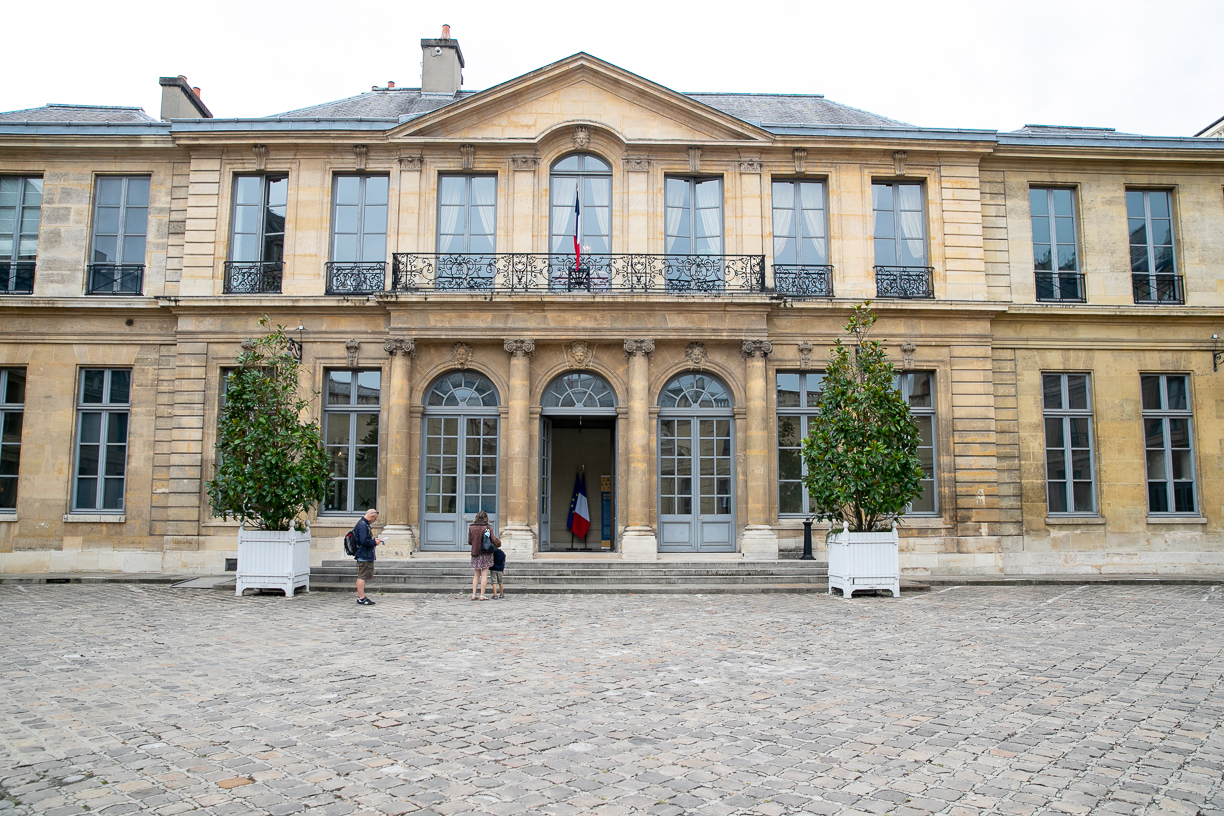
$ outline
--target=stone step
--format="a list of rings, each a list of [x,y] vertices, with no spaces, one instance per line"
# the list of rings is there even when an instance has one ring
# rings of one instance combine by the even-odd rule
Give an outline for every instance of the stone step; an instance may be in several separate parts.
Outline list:
[[[528,587],[508,582],[508,595],[565,594],[682,594],[699,595],[788,593],[822,594],[827,593],[827,582],[809,584],[772,583],[768,584],[734,584],[728,583],[696,584],[692,583],[674,584],[653,583],[649,584],[617,583],[609,584],[581,583],[558,584]],[[455,582],[446,585],[410,583],[380,583],[377,575],[367,590],[371,595],[408,593],[427,594],[441,594],[467,596],[470,592],[470,578],[465,582]],[[354,592],[353,582],[315,581],[312,577],[310,590],[320,592]]]

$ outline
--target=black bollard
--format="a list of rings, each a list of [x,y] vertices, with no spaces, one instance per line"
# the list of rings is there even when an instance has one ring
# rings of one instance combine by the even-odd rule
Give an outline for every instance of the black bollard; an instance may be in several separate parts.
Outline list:
[[[803,522],[804,529],[803,542],[803,554],[800,560],[815,560],[812,549],[812,522],[810,519]]]

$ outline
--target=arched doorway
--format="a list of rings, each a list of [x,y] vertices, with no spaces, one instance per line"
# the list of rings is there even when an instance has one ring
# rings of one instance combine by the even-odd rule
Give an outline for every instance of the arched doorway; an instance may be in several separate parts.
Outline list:
[[[481,509],[486,511],[495,529],[498,509],[499,400],[496,388],[488,378],[476,372],[456,371],[440,376],[426,393],[423,426],[424,431],[422,497],[424,507],[421,543],[422,550],[459,551],[467,548],[467,527]]]
[[[599,375],[586,371],[572,371],[556,377],[544,391],[541,400],[539,550],[610,551],[615,547],[615,503],[616,399],[612,386]],[[570,505],[578,482],[585,484],[591,527],[583,536],[577,536],[569,523]]]
[[[660,395],[658,467],[659,497],[659,550],[665,552],[734,552],[734,511],[733,404],[729,389],[717,378],[709,374],[690,372],[677,375],[668,382]]]

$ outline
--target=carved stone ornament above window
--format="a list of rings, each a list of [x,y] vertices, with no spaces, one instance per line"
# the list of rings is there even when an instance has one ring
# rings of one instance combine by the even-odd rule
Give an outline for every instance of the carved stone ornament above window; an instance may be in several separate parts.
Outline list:
[[[689,161],[690,171],[694,173],[700,172],[700,166],[702,150],[700,147],[691,147],[687,150]]]
[[[896,151],[893,153],[894,167],[894,171],[897,176],[904,176],[906,173],[906,163],[907,155],[906,151]]]
[[[253,339],[248,338],[241,341],[240,346],[244,352],[249,352],[254,351],[257,346],[256,341]]]
[[[760,174],[762,171],[762,161],[755,159],[751,159],[749,160],[743,160],[739,162],[739,172],[746,174]]]
[[[593,358],[593,352],[589,345],[584,341],[575,341],[571,345],[568,351],[569,364],[571,368],[583,368],[589,365]]]
[[[813,344],[806,340],[798,343],[798,350],[800,361],[800,365],[801,369],[806,370],[810,369],[811,365],[811,356],[813,349]]]
[[[524,156],[511,156],[511,166],[514,171],[534,171],[538,168],[539,162],[539,158],[535,156],[522,155]]]
[[[573,133],[572,140],[573,145],[576,150],[585,150],[589,147],[590,141],[590,134],[588,129],[583,126],[576,126]]]
[[[795,171],[798,174],[802,174],[806,172],[806,161],[807,153],[806,149],[800,148],[795,148],[793,152]]]
[[[401,337],[394,337],[386,339],[383,345],[384,349],[389,355],[393,357],[397,355],[404,356],[415,356],[416,351],[415,340],[411,338]]]
[[[398,160],[401,170],[408,171],[420,171],[422,168],[422,156],[418,155],[414,156],[399,156]]]
[[[263,171],[266,167],[267,152],[267,147],[261,144],[257,144],[252,147],[252,151],[255,158],[256,170]]]
[[[471,362],[474,356],[474,351],[472,345],[460,342],[453,345],[451,352],[451,357],[453,362],[458,368],[462,370],[467,368]]]
[[[699,342],[692,342],[687,345],[685,351],[685,356],[692,368],[701,369],[704,365],[708,357],[705,345]]]
[[[655,344],[653,339],[626,339],[624,342],[624,351],[628,356],[643,355],[648,355],[654,352],[655,348]]]
[[[535,341],[532,339],[508,339],[504,341],[504,350],[513,357],[522,356],[532,356],[535,352]]]
[[[349,340],[345,344],[346,358],[348,367],[357,367],[359,358],[360,341],[354,338]]]
[[[759,355],[762,358],[767,357],[773,350],[772,342],[766,339],[747,339],[742,341],[741,351],[744,356],[751,358]]]
[[[471,170],[474,166],[474,160],[476,149],[474,145],[470,144],[464,144],[460,146],[460,150],[462,157],[462,168],[465,170]]]
[[[649,172],[650,161],[648,157],[624,157],[623,161],[626,172]]]
[[[901,344],[902,360],[902,368],[908,370],[913,368],[914,360],[914,354],[916,350],[916,345],[910,341],[906,341]]]
[[[354,145],[353,150],[356,161],[356,170],[365,170],[367,166],[368,154],[368,147],[365,145]]]

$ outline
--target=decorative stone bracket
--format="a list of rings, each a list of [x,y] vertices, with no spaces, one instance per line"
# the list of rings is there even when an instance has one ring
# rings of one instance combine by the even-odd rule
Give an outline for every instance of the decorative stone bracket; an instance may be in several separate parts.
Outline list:
[[[414,156],[399,156],[398,159],[401,170],[408,171],[414,171],[419,172],[422,168],[422,156],[416,155]]]
[[[758,356],[764,358],[768,356],[773,350],[772,342],[766,339],[744,339],[742,343],[741,351],[744,356],[750,358]]]
[[[797,344],[800,361],[800,365],[801,369],[806,370],[810,369],[811,365],[811,356],[813,349],[813,344],[805,340]]]
[[[914,354],[916,350],[916,345],[909,341],[904,341],[900,347],[902,355],[902,368],[908,370],[913,368],[914,360]]]
[[[535,341],[532,339],[508,339],[504,341],[504,350],[513,357],[520,356],[533,356],[535,352]]]
[[[474,165],[474,160],[476,149],[474,145],[470,144],[464,144],[460,146],[460,150],[462,157],[462,169],[467,170],[473,169]]]
[[[700,165],[702,150],[700,147],[691,147],[687,150],[689,161],[690,171],[694,173],[700,172]]]
[[[265,170],[268,151],[266,145],[261,144],[257,144],[252,146],[252,152],[255,158],[256,169],[260,171]]]
[[[354,338],[347,341],[345,345],[347,365],[350,367],[357,367],[359,358],[360,341]]]
[[[798,174],[804,174],[806,171],[806,159],[807,153],[806,149],[800,148],[795,148],[793,152],[795,171]]]
[[[648,355],[654,352],[655,348],[655,344],[653,339],[627,339],[623,341],[625,354],[631,357],[637,355]]]
[[[367,166],[368,154],[368,146],[364,145],[356,145],[352,147],[355,157],[357,170],[365,170]]]
[[[415,340],[411,338],[401,337],[393,337],[388,339],[384,342],[383,346],[388,355],[393,357],[397,355],[406,356],[415,356],[416,351]]]
[[[539,157],[530,155],[522,155],[518,156],[511,156],[510,160],[512,170],[519,171],[534,171],[538,168],[539,162]]]

